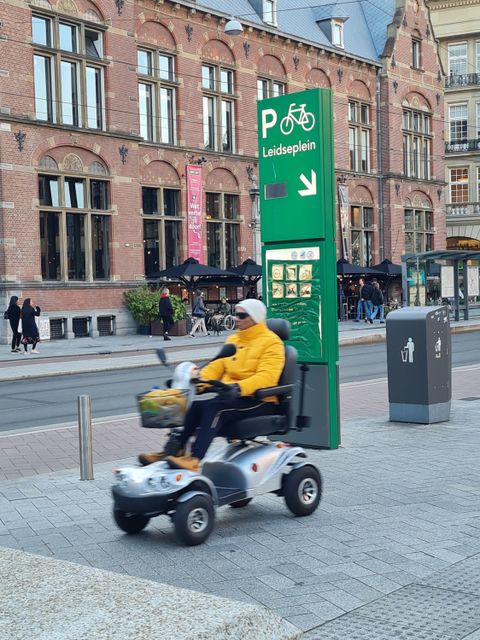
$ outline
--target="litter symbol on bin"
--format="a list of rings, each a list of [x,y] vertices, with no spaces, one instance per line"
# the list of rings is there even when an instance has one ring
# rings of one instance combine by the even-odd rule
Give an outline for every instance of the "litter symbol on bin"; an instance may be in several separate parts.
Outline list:
[[[409,337],[406,345],[405,345],[401,351],[401,357],[403,363],[414,363],[414,355],[415,345],[411,337]]]

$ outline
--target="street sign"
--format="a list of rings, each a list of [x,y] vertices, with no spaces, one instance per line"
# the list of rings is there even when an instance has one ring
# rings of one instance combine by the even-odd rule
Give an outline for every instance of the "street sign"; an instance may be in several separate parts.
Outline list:
[[[293,403],[301,424],[306,416],[311,419],[311,428],[291,434],[291,442],[315,447],[336,448],[340,441],[338,406],[338,353],[335,196],[334,183],[332,94],[330,90],[317,89],[269,99],[258,103],[258,123],[261,231],[263,246],[263,293],[268,309],[268,318],[279,317],[289,320],[291,328],[289,344],[296,348],[300,365],[299,376],[304,382],[304,393],[293,397]]]
[[[321,140],[329,140],[332,132],[332,118],[331,95],[321,90],[311,90],[260,101],[258,107],[260,187],[262,206],[262,242],[290,241],[325,238],[326,230],[328,226],[326,218],[332,215],[332,173],[333,159],[330,145],[323,145]],[[327,220],[331,225],[334,221]]]

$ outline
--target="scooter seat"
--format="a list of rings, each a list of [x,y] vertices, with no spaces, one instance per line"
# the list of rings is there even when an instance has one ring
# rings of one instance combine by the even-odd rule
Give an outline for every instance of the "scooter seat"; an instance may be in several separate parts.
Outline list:
[[[225,424],[221,429],[219,435],[226,438],[247,439],[251,439],[258,436],[263,436],[279,434],[280,435],[285,434],[289,430],[288,425],[287,417],[283,415],[271,415],[265,416],[246,418],[229,424]]]

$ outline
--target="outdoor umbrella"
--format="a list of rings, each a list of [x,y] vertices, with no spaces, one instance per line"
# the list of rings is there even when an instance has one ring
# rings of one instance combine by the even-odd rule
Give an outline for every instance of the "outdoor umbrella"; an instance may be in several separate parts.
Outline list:
[[[337,261],[337,275],[350,276],[359,276],[363,275],[367,276],[372,275],[380,275],[379,271],[375,269],[361,266],[349,263],[348,261],[342,258]]]
[[[230,271],[250,283],[253,282],[257,282],[262,276],[262,267],[256,263],[252,258],[247,258],[241,265],[231,268]]]
[[[181,264],[161,271],[151,275],[148,279],[153,280],[167,279],[182,282],[188,287],[200,279],[207,278],[218,278],[231,277],[237,275],[232,272],[201,264],[195,259],[190,257]]]
[[[385,259],[377,265],[374,265],[372,268],[385,274],[394,276],[401,275],[401,265],[393,264],[389,259]]]

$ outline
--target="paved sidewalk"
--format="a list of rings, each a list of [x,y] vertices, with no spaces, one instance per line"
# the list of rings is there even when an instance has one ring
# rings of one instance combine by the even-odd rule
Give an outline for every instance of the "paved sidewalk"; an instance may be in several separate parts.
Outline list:
[[[426,426],[388,423],[374,393],[381,390],[372,383],[369,418],[350,417],[343,421],[343,444],[339,450],[309,453],[322,470],[325,492],[318,512],[306,519],[292,518],[279,498],[268,496],[256,499],[246,510],[220,509],[214,534],[203,547],[183,548],[177,544],[168,518],[156,518],[140,536],[126,536],[116,529],[111,518],[111,462],[96,464],[94,482],[78,482],[78,471],[66,470],[0,482],[0,546],[11,547],[243,601],[263,604],[306,632],[306,639],[369,639],[412,638],[419,640],[466,638],[478,640],[480,632],[480,470],[477,459],[480,446],[480,400],[455,400],[450,423]],[[104,460],[126,457],[139,449],[141,436],[157,439],[157,433],[135,428],[126,420],[122,426],[98,425],[95,432],[105,434],[97,443],[97,455]],[[38,449],[34,434],[2,437],[28,458]],[[471,381],[471,388],[464,388],[466,397],[475,397],[472,389],[479,389],[479,367],[463,368],[463,381]],[[365,388],[349,385],[342,395],[353,405]],[[54,429],[55,437],[77,432]],[[57,453],[55,444],[45,447],[53,458]],[[2,470],[6,455],[0,456]]]

